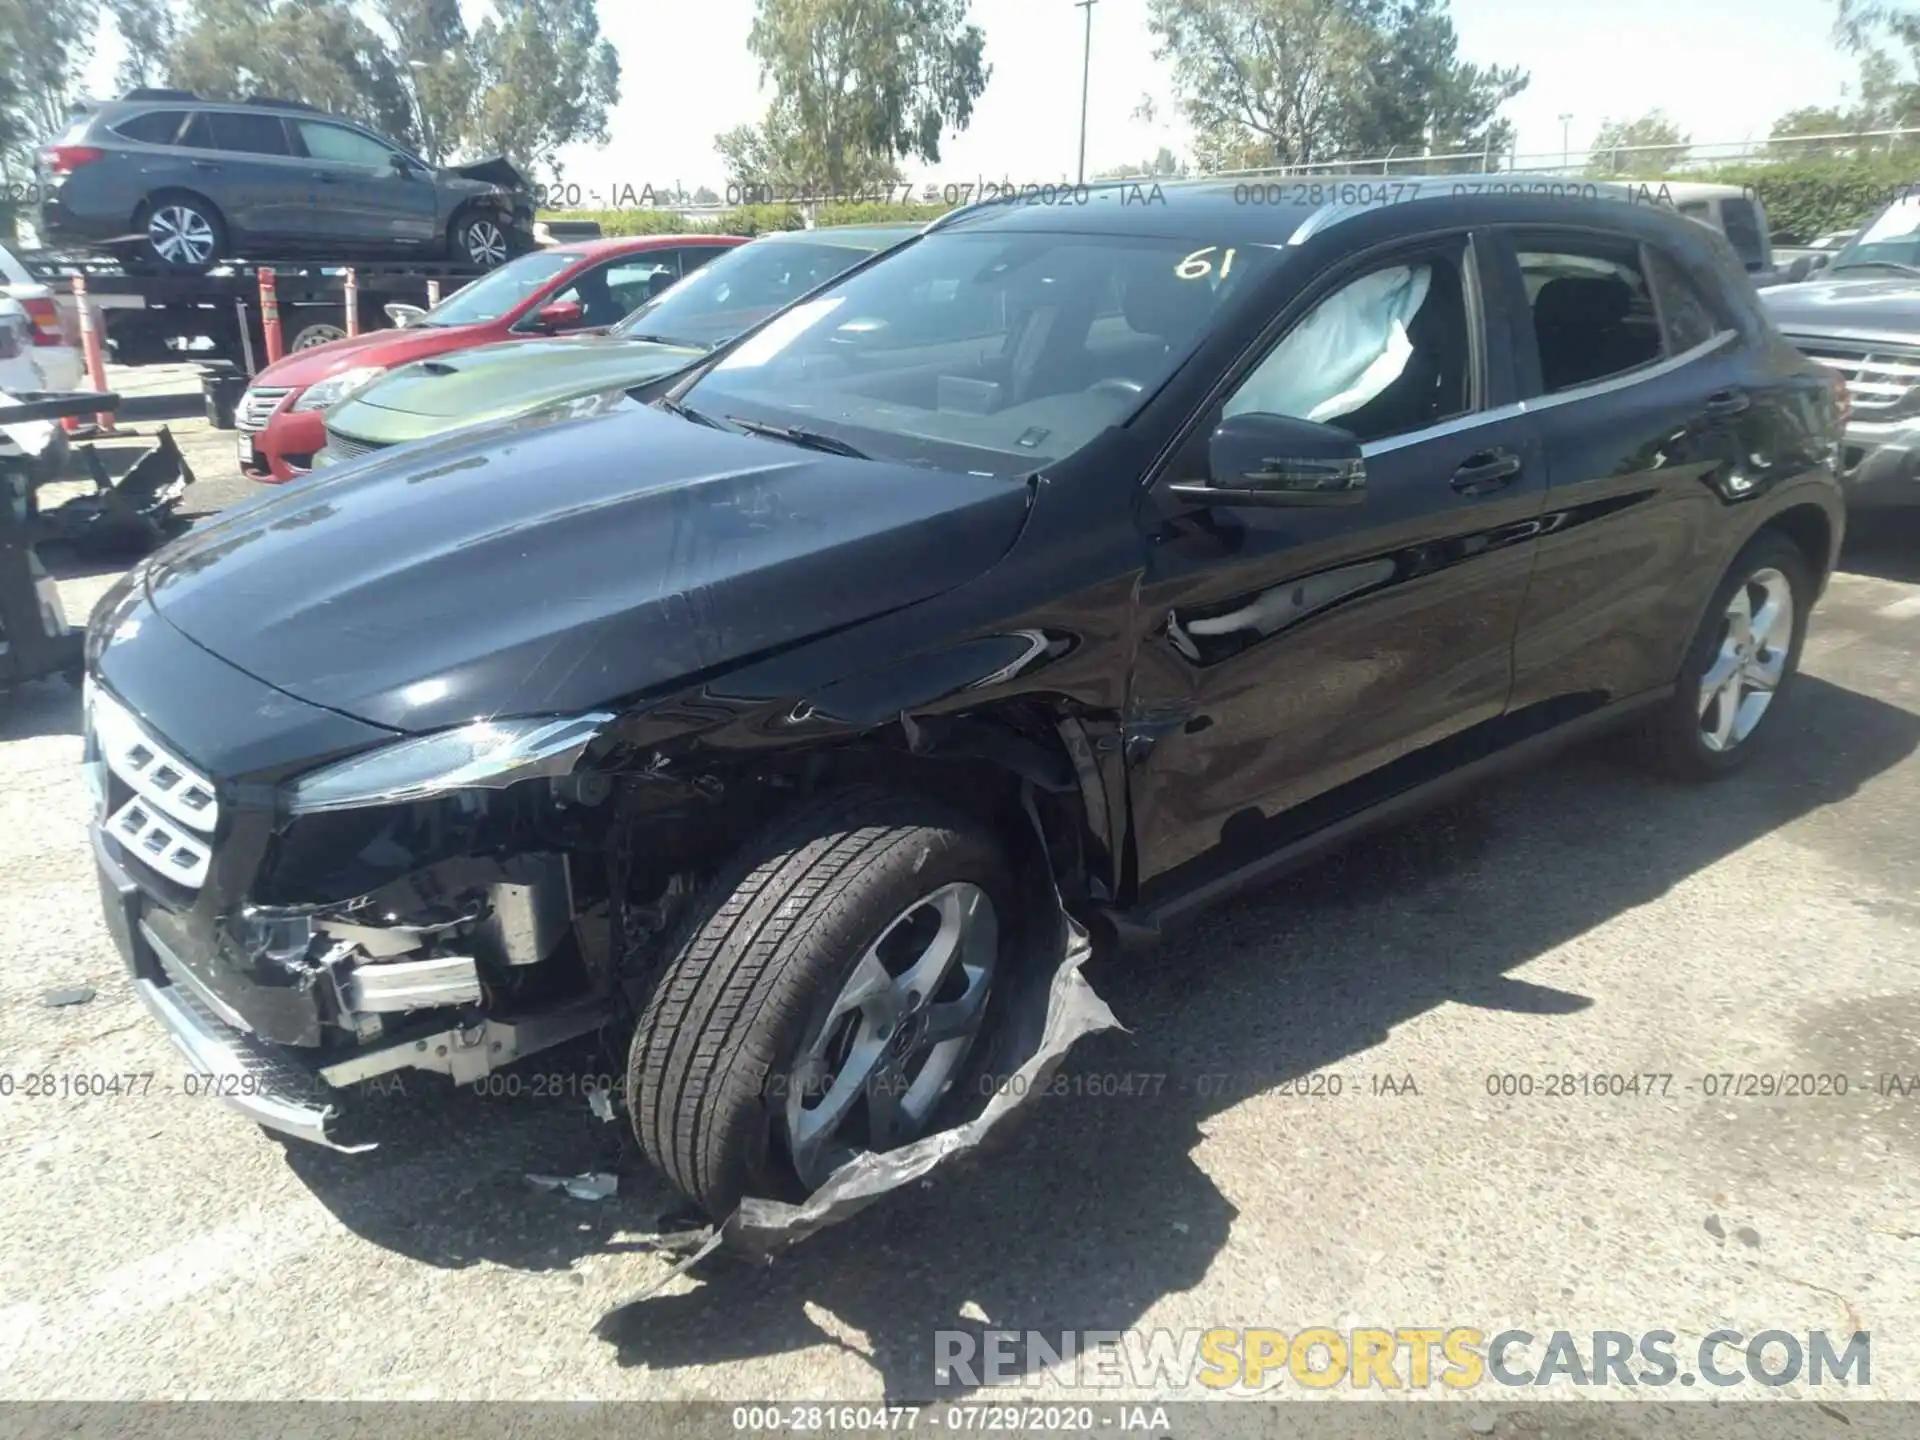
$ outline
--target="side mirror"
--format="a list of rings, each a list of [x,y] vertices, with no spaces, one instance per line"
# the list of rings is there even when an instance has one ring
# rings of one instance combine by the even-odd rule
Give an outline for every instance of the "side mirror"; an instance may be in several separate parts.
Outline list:
[[[1814,267],[1813,257],[1803,255],[1795,259],[1788,268],[1787,279],[1789,283],[1797,283],[1804,280]]]
[[[390,153],[389,162],[392,169],[402,177],[409,177],[413,174],[415,167],[407,158],[397,152]]]
[[[1831,253],[1821,253],[1810,258],[1810,271],[1816,271],[1824,269],[1830,264],[1833,257]]]
[[[559,301],[541,307],[534,316],[535,327],[545,331],[557,331],[578,327],[584,321],[584,309],[578,301]]]
[[[421,307],[405,303],[395,302],[382,307],[386,315],[396,328],[407,328],[417,323],[427,312]]]
[[[1206,482],[1176,482],[1167,488],[1189,504],[1287,507],[1359,504],[1365,497],[1365,472],[1360,443],[1352,434],[1332,426],[1268,413],[1247,413],[1226,418],[1212,434],[1208,444],[1209,478]]]

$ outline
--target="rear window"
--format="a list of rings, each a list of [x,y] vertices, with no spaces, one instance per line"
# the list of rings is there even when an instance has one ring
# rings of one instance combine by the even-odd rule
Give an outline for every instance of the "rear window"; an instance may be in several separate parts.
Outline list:
[[[144,143],[163,145],[173,144],[187,113],[178,109],[150,111],[128,117],[110,127],[122,137]]]
[[[210,112],[205,117],[210,125],[214,148],[234,152],[280,155],[290,154],[286,133],[280,118],[275,115],[232,112]]]
[[[1749,270],[1760,269],[1766,261],[1759,219],[1752,202],[1744,199],[1730,199],[1723,202],[1721,207],[1722,221],[1727,238],[1738,255]]]

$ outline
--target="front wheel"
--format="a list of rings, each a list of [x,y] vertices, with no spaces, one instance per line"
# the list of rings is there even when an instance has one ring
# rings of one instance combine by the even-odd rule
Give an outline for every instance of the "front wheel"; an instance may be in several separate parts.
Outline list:
[[[468,212],[456,218],[450,227],[449,240],[450,259],[489,270],[505,263],[514,253],[513,240],[508,228],[498,217],[486,212]]]
[[[1815,587],[1807,562],[1799,548],[1783,535],[1763,531],[1739,554],[1719,587],[1683,664],[1675,696],[1649,717],[1641,731],[1642,748],[1657,767],[1678,779],[1713,780],[1746,764],[1767,731],[1796,673]]]
[[[991,1020],[989,1005],[1014,912],[1014,888],[995,840],[977,824],[929,801],[864,785],[817,801],[762,834],[712,886],[685,930],[637,1028],[630,1055],[627,1098],[636,1135],[646,1154],[680,1190],[716,1218],[725,1218],[747,1193],[799,1199],[860,1153],[894,1149],[929,1132]]]

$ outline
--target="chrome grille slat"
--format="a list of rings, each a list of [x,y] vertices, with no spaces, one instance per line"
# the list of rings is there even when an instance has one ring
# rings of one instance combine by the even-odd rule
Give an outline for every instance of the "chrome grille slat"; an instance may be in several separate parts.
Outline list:
[[[257,432],[264,429],[278,407],[291,392],[293,387],[251,387],[245,393],[235,412],[235,425],[240,431]]]
[[[364,457],[387,447],[381,443],[363,440],[340,433],[329,428],[326,432],[327,438],[326,450],[330,460],[336,463],[342,463]]]
[[[1865,416],[1882,414],[1906,404],[1920,386],[1920,355],[1884,346],[1849,345],[1823,340],[1788,338],[1811,359],[1839,373],[1847,385],[1856,413]]]
[[[205,883],[211,862],[211,838],[219,822],[219,805],[214,783],[166,748],[122,705],[98,687],[89,687],[85,707],[89,746],[110,773],[131,791],[133,796],[103,820],[103,829],[130,853],[157,874],[185,888],[196,889]]]

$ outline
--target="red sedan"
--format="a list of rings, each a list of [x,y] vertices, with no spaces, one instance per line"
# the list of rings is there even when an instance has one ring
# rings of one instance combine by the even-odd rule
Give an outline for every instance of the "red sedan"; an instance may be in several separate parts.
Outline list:
[[[742,241],[741,237],[712,235],[657,235],[602,240],[536,250],[468,284],[405,328],[375,331],[296,351],[258,373],[237,408],[240,468],[250,479],[278,484],[305,475],[324,442],[323,411],[396,366],[473,346],[566,333],[589,333],[606,329],[671,284]]]

